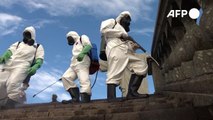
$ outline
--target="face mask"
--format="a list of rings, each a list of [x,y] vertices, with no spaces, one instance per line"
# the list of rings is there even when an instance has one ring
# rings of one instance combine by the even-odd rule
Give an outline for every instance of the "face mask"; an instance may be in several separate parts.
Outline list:
[[[23,41],[26,45],[28,43],[28,39],[27,38],[23,38]]]
[[[28,43],[26,43],[30,46],[34,45],[35,41],[32,39],[28,39]]]
[[[67,36],[67,40],[69,45],[73,45],[75,42],[73,37],[69,36],[68,38]]]
[[[26,44],[30,45],[30,46],[34,44],[34,41],[31,37],[31,33],[27,31],[26,30],[23,34],[23,42]]]
[[[123,26],[123,27],[127,33],[128,32],[130,31],[129,25],[130,27],[131,18],[128,16],[124,16],[120,21],[121,26]]]

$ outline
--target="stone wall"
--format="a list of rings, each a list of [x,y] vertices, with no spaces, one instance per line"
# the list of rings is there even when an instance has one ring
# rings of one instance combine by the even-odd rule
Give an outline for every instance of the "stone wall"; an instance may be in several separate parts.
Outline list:
[[[160,2],[153,43],[152,48],[152,55],[160,64],[162,68],[161,69],[153,63],[152,66],[152,71],[156,92],[164,94],[178,98],[182,100],[188,101],[198,106],[203,105],[208,105],[213,104],[213,39],[213,0],[162,0]],[[202,9],[203,13],[201,17],[199,25],[196,24],[197,20],[192,20],[189,16],[174,18],[171,17],[167,18],[167,14],[168,14],[170,10],[178,9],[179,10],[189,10],[192,8]]]

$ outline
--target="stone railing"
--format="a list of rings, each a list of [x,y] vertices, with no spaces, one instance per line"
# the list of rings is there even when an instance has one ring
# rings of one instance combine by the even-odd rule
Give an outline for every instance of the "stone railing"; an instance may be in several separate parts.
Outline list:
[[[154,81],[156,93],[161,93],[177,97],[183,100],[191,102],[195,105],[209,105],[213,103],[213,23],[212,25],[213,17],[213,0],[161,0],[160,2],[158,14],[155,31],[154,38],[152,46],[152,56],[161,64],[162,70],[153,63],[152,66],[152,73]],[[172,17],[166,17],[170,10],[186,10],[188,11],[192,8],[196,8],[203,11],[200,19],[199,24],[200,25],[196,24],[197,20],[193,20],[188,16],[174,18]]]

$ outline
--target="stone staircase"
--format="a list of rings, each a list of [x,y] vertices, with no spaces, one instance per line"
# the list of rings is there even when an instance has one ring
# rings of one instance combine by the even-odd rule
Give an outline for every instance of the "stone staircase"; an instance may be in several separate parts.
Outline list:
[[[89,103],[81,103],[64,105],[60,103],[54,103],[34,104],[18,106],[18,107],[14,109],[10,109],[0,110],[0,119],[3,120],[213,120],[210,111],[209,107],[196,108],[191,106],[192,105],[179,106],[175,103],[173,99],[159,95],[153,95],[146,99],[142,99],[124,100],[118,99],[118,101],[110,102],[105,101],[107,100],[93,100]],[[201,112],[205,110],[205,113]]]

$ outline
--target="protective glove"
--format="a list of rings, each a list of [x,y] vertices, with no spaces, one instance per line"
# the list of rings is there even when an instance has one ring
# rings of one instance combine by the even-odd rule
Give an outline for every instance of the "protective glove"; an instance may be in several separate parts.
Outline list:
[[[77,58],[78,61],[81,62],[86,54],[82,53],[80,53]]]
[[[4,61],[3,57],[0,57],[0,64],[4,63]]]
[[[36,58],[36,61],[34,65],[28,70],[28,75],[32,76],[32,74],[33,76],[36,72],[41,66],[43,62],[43,59],[38,58],[37,60]]]
[[[89,52],[92,47],[93,46],[87,45],[85,46],[84,47],[80,54],[78,55],[77,59],[79,62],[83,60],[84,56]]]
[[[0,64],[4,63],[12,56],[12,52],[9,50],[7,50],[2,56],[1,58],[0,56]]]
[[[124,36],[123,39],[124,41],[129,40],[130,41],[134,41],[134,39],[130,36]]]

